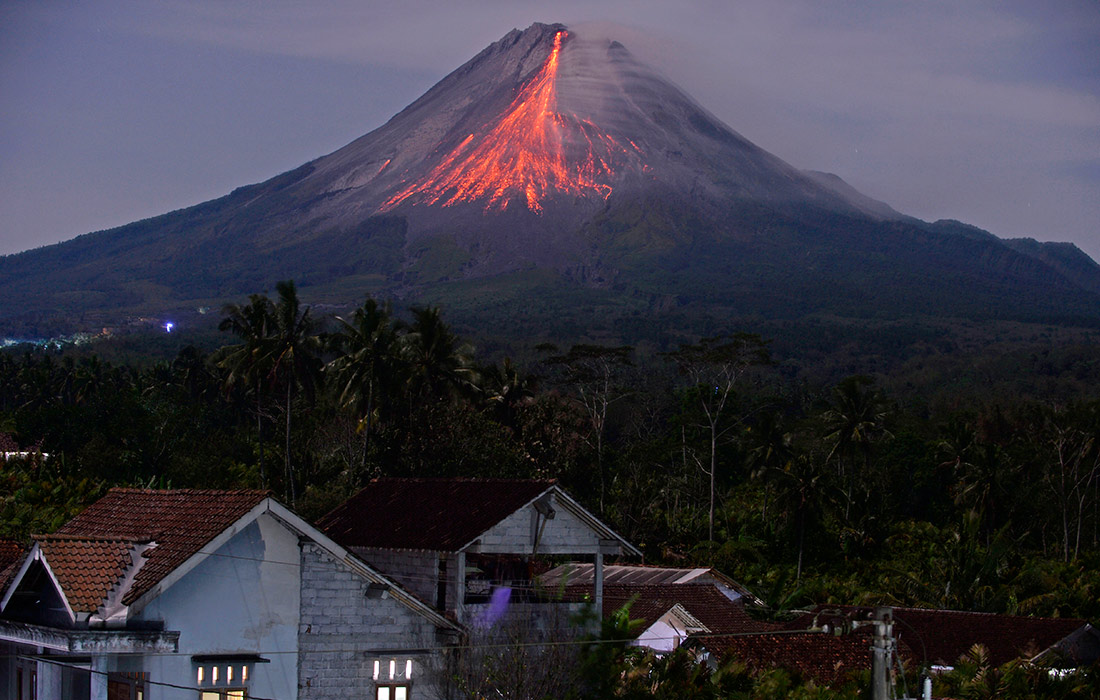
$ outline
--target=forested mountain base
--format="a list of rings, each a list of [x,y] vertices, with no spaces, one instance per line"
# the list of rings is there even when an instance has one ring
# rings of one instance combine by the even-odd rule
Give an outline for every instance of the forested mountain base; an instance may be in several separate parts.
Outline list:
[[[878,603],[1098,619],[1100,608],[1100,402],[1044,394],[983,395],[972,387],[957,401],[911,396],[896,375],[856,376],[820,385],[790,375],[791,356],[775,363],[766,340],[743,333],[696,340],[665,353],[648,353],[625,346],[540,347],[537,362],[481,364],[434,308],[414,308],[404,321],[373,299],[341,319],[315,318],[286,282],[275,299],[257,295],[224,311],[224,348],[210,354],[186,346],[174,360],[140,366],[44,352],[0,354],[0,432],[8,435],[4,452],[39,449],[49,456],[9,459],[3,468],[0,528],[10,538],[50,531],[110,486],[193,487],[267,487],[309,519],[323,514],[376,475],[554,477],[646,552],[646,563],[717,566],[765,598],[775,614],[812,603]],[[1048,368],[1049,379],[1088,397],[1096,362],[1065,350],[1077,360]],[[1006,356],[990,355],[983,371],[994,372]],[[1012,360],[1042,364],[1041,357]]]

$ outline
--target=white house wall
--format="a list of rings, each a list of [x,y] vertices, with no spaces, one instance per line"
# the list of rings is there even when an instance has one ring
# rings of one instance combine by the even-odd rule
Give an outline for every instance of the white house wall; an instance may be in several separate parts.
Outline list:
[[[146,657],[143,670],[150,672],[150,679],[195,688],[196,677],[191,655],[242,654],[257,653],[271,662],[255,665],[248,687],[251,695],[272,698],[295,698],[297,694],[297,644],[300,592],[298,536],[269,515],[264,514],[243,529],[141,611],[139,619],[164,621],[166,630],[179,630],[179,654]],[[150,684],[147,697],[151,700],[194,700],[197,696],[194,690],[177,690]],[[117,667],[110,670],[138,670],[130,661],[129,668]]]
[[[440,696],[444,640],[437,638],[435,624],[388,595],[380,597],[369,589],[369,582],[317,545],[306,543],[301,550],[302,572],[299,677],[299,699],[304,700],[346,700],[375,697],[374,661],[379,661],[379,682],[388,682],[391,660],[396,670],[395,681],[403,681],[406,661],[412,661],[411,697],[425,700]]]
[[[546,520],[539,515],[539,526],[545,522],[539,542],[538,553],[551,554],[594,554],[599,552],[600,538],[588,525],[562,507],[556,498],[552,502],[556,517]],[[527,506],[507,517],[485,533],[480,539],[480,552],[505,554],[532,553],[532,514],[536,512],[534,506]]]

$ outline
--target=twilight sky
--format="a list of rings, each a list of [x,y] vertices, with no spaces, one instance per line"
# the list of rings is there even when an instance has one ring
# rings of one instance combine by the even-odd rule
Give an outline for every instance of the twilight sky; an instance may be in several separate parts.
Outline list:
[[[223,0],[116,0],[75,3],[59,0],[0,0],[0,256],[203,202],[325,155],[377,127],[448,73],[512,29],[535,21],[600,25],[742,135],[800,168],[832,171],[868,195],[925,220],[955,218],[1004,236],[1071,241],[1100,260],[1100,3],[1095,0],[562,0],[538,3],[521,0],[318,0],[314,2]]]

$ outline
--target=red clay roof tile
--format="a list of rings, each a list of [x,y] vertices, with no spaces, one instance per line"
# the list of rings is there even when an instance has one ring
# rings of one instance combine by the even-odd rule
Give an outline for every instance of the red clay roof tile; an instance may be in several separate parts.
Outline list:
[[[95,612],[132,563],[131,552],[134,544],[127,540],[87,539],[69,536],[47,536],[36,536],[42,554],[61,587],[74,612]]]
[[[373,480],[357,494],[319,520],[318,527],[341,546],[442,551],[456,551],[556,484],[554,480],[471,479],[459,478],[381,478]]]
[[[919,658],[926,655],[929,664],[952,665],[976,644],[983,644],[989,652],[991,664],[1000,665],[1022,656],[1031,657],[1054,645],[1087,623],[1081,619],[1028,617],[946,610],[894,607],[895,636],[908,645]],[[834,625],[846,619],[866,619],[873,607],[824,605],[788,624],[790,629],[807,627],[817,615],[819,624],[827,621]]]
[[[788,632],[742,636],[715,637],[701,636],[699,642],[722,661],[738,661],[759,670],[780,667],[807,677],[822,685],[832,686],[844,681],[852,674],[871,669],[871,654],[867,638],[860,635],[836,636],[818,632]]]
[[[269,496],[269,492],[257,490],[156,490],[115,488],[60,528],[55,534],[89,539],[124,540],[131,543],[154,542],[158,545],[146,553],[147,560],[138,572],[122,602],[128,605],[138,599],[225,529]]]

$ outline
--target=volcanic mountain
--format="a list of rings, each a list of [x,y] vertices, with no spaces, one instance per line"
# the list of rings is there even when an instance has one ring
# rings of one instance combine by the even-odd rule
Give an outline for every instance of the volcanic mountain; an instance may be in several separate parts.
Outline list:
[[[473,322],[497,324],[524,319],[532,330],[547,330],[546,323],[626,322],[703,312],[711,321],[732,316],[794,316],[817,313],[889,316],[920,314],[1007,318],[1100,317],[1100,268],[1072,245],[1003,240],[956,222],[924,223],[857,192],[835,175],[798,170],[741,137],[615,41],[558,25],[535,24],[523,31],[513,30],[459,68],[382,126],[333,153],[259,184],[243,187],[217,200],[49,247],[0,258],[0,324],[10,332],[40,332],[81,319],[87,325],[176,308],[208,306],[270,288],[277,279],[294,278],[308,299],[357,304],[365,293],[443,303]]]

